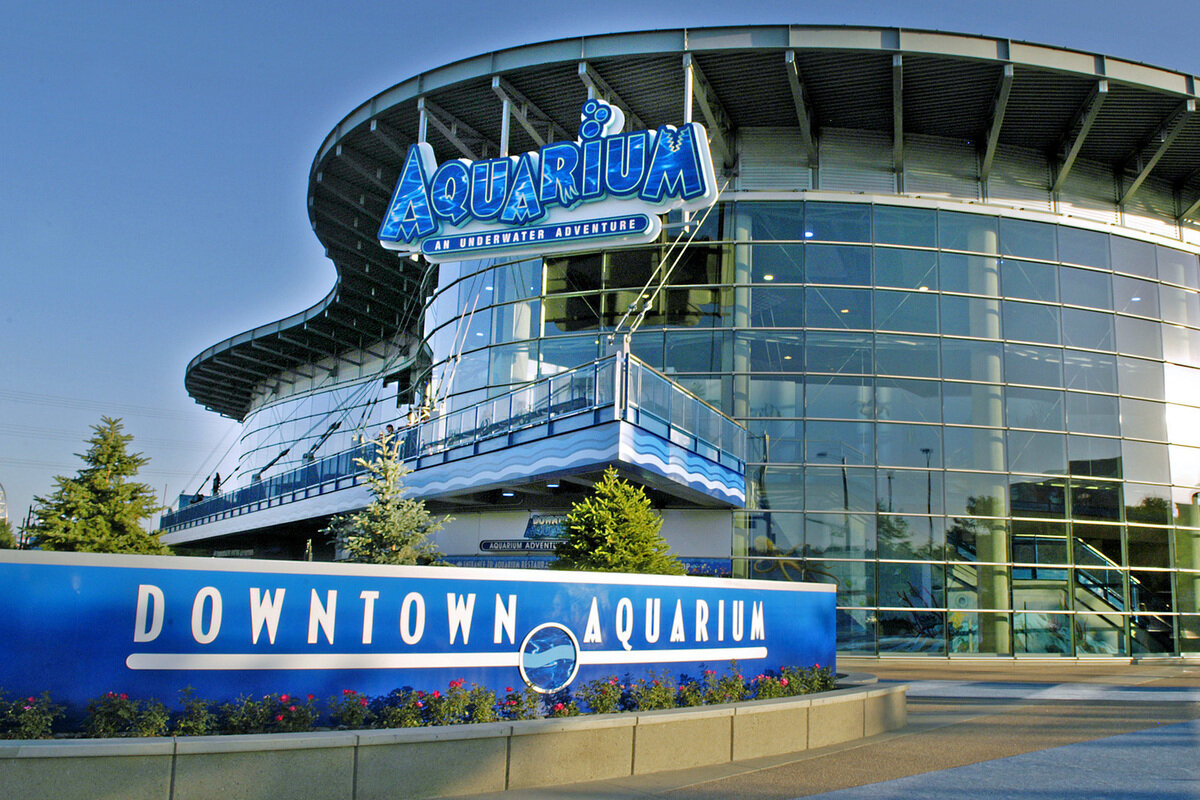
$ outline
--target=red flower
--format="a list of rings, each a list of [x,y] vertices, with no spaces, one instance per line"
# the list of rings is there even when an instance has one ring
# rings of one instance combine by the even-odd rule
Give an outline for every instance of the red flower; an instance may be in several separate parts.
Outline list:
[[[814,669],[819,669],[821,668],[819,663],[817,663],[814,665]]]
[[[359,702],[360,706],[365,707],[368,705],[368,701],[364,698],[363,698],[359,700]]]
[[[278,714],[275,718],[276,721],[279,722],[283,720],[283,716],[282,714]]]
[[[285,703],[289,701],[289,695],[285,694],[281,694],[283,695],[280,695],[280,701]]]
[[[424,706],[425,705],[421,702],[419,700],[416,704],[416,707],[419,708],[423,708]]]
[[[786,678],[782,678],[779,683],[783,686],[787,686],[789,682]]]
[[[553,708],[554,711],[561,711],[565,708],[564,704],[560,702],[556,704]]]
[[[312,694],[308,694],[307,696],[307,700],[311,702],[313,699],[314,701],[314,695]]]
[[[353,693],[353,690],[347,689],[343,690],[343,696],[349,695]]]
[[[415,694],[419,697],[424,697],[425,693],[422,691],[418,690]]]
[[[436,698],[440,698],[441,694],[439,690],[435,690],[432,694],[432,697]]]
[[[613,676],[612,678],[611,676],[610,681],[609,680],[610,685],[617,685],[619,682],[617,677]]]
[[[292,705],[288,707],[288,711],[292,712],[296,711],[296,706]]]
[[[505,692],[510,693],[514,691],[513,689],[514,688],[510,686],[505,688]]]
[[[27,697],[27,702],[32,704],[36,702],[34,697]]]

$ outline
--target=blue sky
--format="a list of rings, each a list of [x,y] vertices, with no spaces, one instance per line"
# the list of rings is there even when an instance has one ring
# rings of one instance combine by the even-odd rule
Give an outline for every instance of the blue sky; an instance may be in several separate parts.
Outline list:
[[[1200,9],[1195,3],[1063,2],[760,2],[647,3],[643,0],[583,3],[235,2],[17,3],[8,3],[0,39],[0,375],[0,483],[7,491],[10,517],[22,520],[34,495],[51,493],[54,474],[74,474],[91,425],[103,414],[123,418],[137,448],[152,459],[142,477],[170,499],[183,490],[195,490],[235,440],[236,425],[199,408],[183,390],[184,367],[197,352],[226,337],[307,308],[330,289],[336,276],[309,227],[305,204],[308,169],[322,139],[344,115],[367,98],[423,70],[486,51],[547,39],[624,30],[755,23],[854,24],[927,28],[1014,38],[1098,52],[1199,74],[1200,50],[1194,43]],[[220,466],[231,473],[235,449]]]

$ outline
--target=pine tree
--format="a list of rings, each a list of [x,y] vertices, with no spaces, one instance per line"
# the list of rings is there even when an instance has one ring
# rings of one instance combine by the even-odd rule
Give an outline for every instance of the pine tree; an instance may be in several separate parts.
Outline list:
[[[329,534],[351,562],[402,565],[424,565],[441,563],[441,554],[429,537],[441,529],[450,518],[435,519],[421,501],[405,497],[407,490],[401,481],[410,471],[403,464],[400,454],[401,439],[395,436],[382,435],[375,443],[376,453],[372,460],[356,459],[356,463],[367,470],[367,483],[373,499],[366,509],[353,514],[335,516],[323,533]]]
[[[86,464],[74,478],[55,476],[56,490],[48,498],[36,497],[35,522],[30,528],[33,538],[33,546],[48,550],[113,553],[166,554],[170,552],[159,540],[159,534],[147,532],[141,524],[160,509],[151,486],[131,480],[149,460],[140,453],[129,453],[127,449],[133,437],[124,433],[120,419],[102,417],[100,424],[92,426],[95,435],[87,441],[90,447],[86,454],[77,454]]]
[[[6,519],[0,519],[0,549],[17,549],[17,542],[13,534],[11,523]]]
[[[619,479],[615,468],[609,467],[594,488],[593,494],[574,505],[567,518],[568,538],[557,546],[554,568],[592,571],[655,574],[684,574],[686,570],[660,535],[662,519],[653,509],[642,488]]]

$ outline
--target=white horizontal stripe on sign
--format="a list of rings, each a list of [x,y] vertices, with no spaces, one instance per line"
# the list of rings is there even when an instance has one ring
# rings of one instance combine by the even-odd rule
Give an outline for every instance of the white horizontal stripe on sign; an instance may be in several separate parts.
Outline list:
[[[765,646],[753,647],[705,648],[658,650],[614,650],[580,651],[579,660],[581,665],[662,663],[687,662],[724,661],[735,659],[766,659],[768,651]]]
[[[133,670],[306,670],[329,669],[426,669],[468,667],[517,667],[519,653],[512,652],[395,653],[197,653],[133,653],[126,658],[126,666]]]

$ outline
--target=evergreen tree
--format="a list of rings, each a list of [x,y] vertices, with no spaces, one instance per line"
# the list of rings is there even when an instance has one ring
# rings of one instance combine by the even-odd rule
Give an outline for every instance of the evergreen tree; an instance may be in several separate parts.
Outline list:
[[[609,467],[594,488],[592,495],[575,504],[567,517],[568,538],[557,546],[554,568],[592,571],[655,574],[684,574],[686,570],[660,535],[662,519],[653,509],[642,488],[619,479],[615,468]]]
[[[87,441],[90,447],[86,454],[77,454],[86,464],[73,478],[55,476],[56,490],[48,498],[36,497],[35,522],[30,528],[34,546],[47,550],[113,553],[166,554],[170,552],[159,540],[159,534],[147,532],[141,524],[160,509],[151,486],[131,480],[149,460],[140,453],[129,453],[127,449],[133,437],[124,433],[120,419],[102,417],[99,425],[92,426],[95,435]]]
[[[17,549],[17,542],[13,534],[11,523],[6,519],[0,519],[0,549]]]
[[[376,453],[372,460],[356,459],[356,463],[367,470],[367,483],[373,499],[368,508],[353,514],[335,516],[323,533],[329,534],[351,562],[402,565],[424,565],[441,563],[441,554],[434,543],[428,540],[451,518],[436,519],[429,513],[423,501],[406,498],[402,478],[411,471],[404,467],[400,454],[401,440],[395,436],[382,435],[375,443]]]

